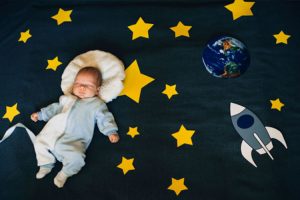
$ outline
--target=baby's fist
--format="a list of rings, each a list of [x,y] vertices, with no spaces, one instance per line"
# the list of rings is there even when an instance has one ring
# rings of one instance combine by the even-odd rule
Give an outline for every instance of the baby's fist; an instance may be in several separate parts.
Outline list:
[[[108,136],[111,143],[117,143],[119,140],[119,135],[116,133],[114,133]]]
[[[37,122],[38,120],[38,114],[37,113],[33,113],[32,115],[31,113],[31,119],[32,121]]]

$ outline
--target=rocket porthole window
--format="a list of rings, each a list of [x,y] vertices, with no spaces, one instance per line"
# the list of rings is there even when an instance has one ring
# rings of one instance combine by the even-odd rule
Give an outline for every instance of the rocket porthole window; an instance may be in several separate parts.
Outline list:
[[[237,121],[238,128],[239,127],[243,129],[246,129],[250,127],[254,124],[254,118],[250,115],[244,115],[240,117],[239,117]]]

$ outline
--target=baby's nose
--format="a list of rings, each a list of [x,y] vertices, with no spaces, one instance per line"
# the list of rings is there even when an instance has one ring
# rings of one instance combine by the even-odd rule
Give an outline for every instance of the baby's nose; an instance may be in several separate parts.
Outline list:
[[[84,85],[80,85],[80,89],[83,90],[85,90],[85,86]]]

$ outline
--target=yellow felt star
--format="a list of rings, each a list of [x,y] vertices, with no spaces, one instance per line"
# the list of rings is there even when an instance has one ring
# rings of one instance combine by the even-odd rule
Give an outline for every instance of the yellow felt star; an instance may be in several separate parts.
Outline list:
[[[56,71],[57,67],[62,64],[58,59],[57,55],[55,58],[51,60],[47,60],[48,64],[48,65],[46,69],[51,69],[55,71]]]
[[[138,127],[133,127],[135,128],[129,127],[129,131],[128,131],[127,135],[129,135],[133,138],[137,135],[139,135],[139,132],[137,130]]]
[[[15,116],[19,115],[20,113],[17,108],[17,102],[16,104],[10,107],[11,106],[6,106],[6,112],[4,116],[2,117],[5,118],[9,119],[10,122],[12,122]]]
[[[135,59],[131,64],[125,71],[126,77],[124,83],[124,88],[120,94],[120,96],[125,95],[127,96],[136,102],[139,103],[140,97],[141,92],[143,88],[144,87],[154,80],[153,78],[145,75],[141,73],[137,62]]]
[[[276,110],[281,111],[281,109],[284,105],[280,100],[278,97],[276,100],[270,100],[270,101],[272,105],[271,109],[278,109]]]
[[[179,37],[180,36],[190,37],[189,32],[189,30],[193,27],[191,26],[184,25],[180,20],[177,25],[178,26],[170,27],[171,30],[175,32],[175,38]]]
[[[134,158],[130,159],[126,159],[125,157],[122,157],[122,161],[117,167],[123,170],[124,176],[128,171],[133,170],[135,170],[134,165],[133,167]]]
[[[53,19],[57,21],[57,25],[59,25],[65,22],[71,22],[72,20],[70,16],[73,10],[64,10],[60,8],[59,9],[59,10],[57,14],[51,17]]]
[[[280,31],[280,33],[272,35],[276,38],[276,44],[282,43],[287,44],[288,44],[288,38],[292,37],[291,36],[286,34],[282,31]]]
[[[184,185],[184,178],[178,179],[178,180],[174,178],[172,178],[172,183],[168,188],[168,190],[172,190],[176,193],[177,197],[182,191],[187,190],[189,189]]]
[[[168,96],[169,99],[171,99],[173,95],[178,95],[178,94],[176,90],[176,84],[171,86],[167,84],[165,85],[165,89],[162,93]]]
[[[140,37],[149,38],[149,36],[148,32],[153,25],[154,24],[149,23],[145,23],[141,17],[140,17],[136,23],[137,24],[134,24],[127,27],[132,31],[133,35],[132,33],[132,40],[134,40]]]
[[[18,41],[21,42],[22,42],[26,43],[29,38],[33,36],[29,33],[30,31],[30,29],[26,30],[28,31],[22,32],[20,33],[20,37]]]
[[[245,16],[253,16],[253,14],[251,10],[251,7],[256,3],[254,2],[246,2],[243,0],[235,0],[234,3],[229,4],[225,6],[225,8],[232,12],[233,18],[234,21],[240,17]]]
[[[172,134],[172,135],[177,141],[177,147],[179,147],[184,144],[191,145],[193,145],[192,139],[191,138],[193,135],[195,131],[194,130],[190,130],[184,129],[186,128],[182,125],[181,124],[180,130],[177,132]]]

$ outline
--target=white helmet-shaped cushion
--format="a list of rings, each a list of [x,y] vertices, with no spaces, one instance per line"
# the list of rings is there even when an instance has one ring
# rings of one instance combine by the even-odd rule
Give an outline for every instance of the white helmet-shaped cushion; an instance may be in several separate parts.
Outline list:
[[[79,55],[74,58],[68,65],[63,72],[62,77],[61,88],[64,94],[70,94],[72,91],[72,86],[78,72],[81,68],[89,66],[98,68],[102,75],[102,84],[100,88],[99,95],[100,98],[107,103],[113,100],[119,95],[123,88],[123,81],[125,77],[124,66],[121,60],[120,60],[115,56],[110,53],[103,51],[97,50],[93,50]]]

